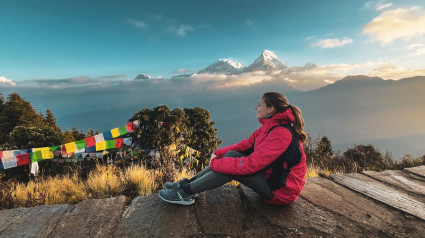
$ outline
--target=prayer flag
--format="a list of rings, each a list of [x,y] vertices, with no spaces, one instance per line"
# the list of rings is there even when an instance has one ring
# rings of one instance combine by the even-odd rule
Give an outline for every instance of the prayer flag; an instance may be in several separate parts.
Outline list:
[[[24,153],[26,154],[21,154],[17,156],[16,157],[17,162],[17,166],[21,166],[25,165],[30,164],[30,158],[29,153]]]
[[[133,121],[134,128],[135,127],[139,127],[140,123],[140,120],[137,120]]]
[[[121,135],[123,135],[128,133],[126,126],[123,126],[119,127],[120,136]]]
[[[55,157],[59,157],[61,155],[61,151],[60,150],[56,150],[52,152]]]
[[[65,147],[66,151],[68,154],[76,151],[76,146],[75,142],[72,142],[65,144]]]
[[[52,146],[54,147],[50,147],[50,151],[53,152],[57,150],[61,150],[61,146]]]
[[[132,138],[124,138],[124,145],[131,145],[132,143]]]
[[[123,143],[124,139],[122,138],[118,138],[120,139],[115,139],[115,148],[118,148],[123,147]]]
[[[90,136],[92,137],[85,138],[86,146],[88,147],[95,146],[96,143],[95,138],[94,136]]]
[[[42,153],[39,149],[38,151],[35,151],[31,153],[31,162],[37,162],[43,160],[42,155]]]
[[[134,130],[134,126],[132,122],[126,124],[126,128],[128,132],[132,132]]]
[[[42,158],[45,159],[52,159],[54,156],[52,152],[51,152],[49,147],[44,147],[42,148],[38,148],[41,150],[42,154]]]
[[[0,170],[3,170],[4,169],[2,159],[0,156]]]
[[[111,149],[115,148],[115,140],[108,140],[106,143],[106,149]]]
[[[94,136],[95,138],[96,143],[104,141],[103,133],[99,134]]]
[[[96,150],[96,146],[94,145],[95,146],[86,147],[85,152],[95,152]]]
[[[112,137],[115,138],[121,135],[120,134],[120,133],[118,128],[115,128],[111,130]]]
[[[76,144],[77,150],[85,149],[86,145],[86,143],[85,139],[83,139],[75,142]]]
[[[113,139],[111,131],[106,131],[108,132],[104,132],[103,135],[105,141]]]
[[[95,153],[97,158],[102,158],[103,156],[103,152],[99,152],[101,153]]]
[[[97,142],[96,145],[96,151],[98,151],[105,150],[106,148],[106,141],[100,141],[102,142]]]
[[[3,151],[0,151],[0,160],[3,156]]]

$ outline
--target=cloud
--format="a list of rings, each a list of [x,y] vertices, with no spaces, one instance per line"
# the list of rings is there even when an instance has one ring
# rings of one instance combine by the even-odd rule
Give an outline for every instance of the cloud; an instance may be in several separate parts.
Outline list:
[[[401,67],[397,67],[393,65],[390,61],[383,61],[380,66],[374,69],[370,72],[368,74],[369,76],[373,76],[380,77],[384,79],[391,79],[396,80],[404,78],[412,77],[417,76],[425,76],[425,69],[420,69],[412,70]]]
[[[3,84],[8,84],[12,86],[16,86],[16,83],[11,80],[6,78],[7,77],[1,76],[0,77],[0,85]]]
[[[173,26],[175,25],[170,25],[167,30],[167,31],[172,33],[178,36],[186,36],[188,32],[193,31],[194,31],[194,28],[190,25],[184,25],[182,24],[177,27]]]
[[[399,8],[394,10],[390,10],[382,12],[379,16],[375,18],[370,22],[363,28],[363,34],[369,35],[374,38],[372,40],[378,41],[385,45],[391,43],[397,39],[401,39],[405,41],[409,41],[413,39],[425,36],[425,10],[418,6],[405,9]]]
[[[379,11],[383,10],[392,6],[394,4],[390,3],[382,4],[384,3],[378,3],[376,6],[376,10]]]
[[[137,28],[144,29],[150,28],[148,27],[150,26],[143,21],[140,21],[136,20],[128,19],[126,22],[132,25]]]
[[[318,42],[312,44],[313,47],[330,48],[340,47],[353,42],[353,40],[349,38],[345,37],[342,39],[333,38],[331,39],[321,39],[317,41]]]
[[[179,68],[181,69],[177,69],[173,71],[171,72],[173,73],[179,73],[179,74],[188,72],[189,70],[185,68]]]
[[[109,84],[107,85],[115,84],[120,81],[123,81],[118,79],[122,78],[126,75],[112,75],[110,76],[91,77],[85,76],[81,76],[69,78],[61,79],[40,79],[26,80],[23,84],[29,87],[44,87],[52,89],[64,88],[85,87],[91,87],[95,86],[97,87],[102,85]]]

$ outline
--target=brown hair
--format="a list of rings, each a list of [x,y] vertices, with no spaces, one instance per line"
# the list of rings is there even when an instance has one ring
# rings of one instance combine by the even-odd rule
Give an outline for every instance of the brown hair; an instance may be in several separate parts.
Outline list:
[[[290,105],[288,100],[287,99],[283,94],[276,92],[266,92],[268,93],[264,93],[262,97],[267,107],[271,107],[272,106],[276,109],[276,113],[280,113],[285,111],[286,109],[290,108],[292,111],[295,117],[295,122],[293,123],[293,127],[299,139],[303,142],[304,142],[307,136],[306,132],[303,130],[304,124],[304,120],[302,116],[301,110],[296,106]]]

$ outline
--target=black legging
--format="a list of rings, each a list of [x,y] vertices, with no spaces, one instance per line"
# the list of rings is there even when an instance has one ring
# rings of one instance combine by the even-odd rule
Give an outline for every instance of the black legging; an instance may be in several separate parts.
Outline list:
[[[192,192],[194,194],[213,189],[217,188],[233,180],[235,180],[245,185],[253,190],[265,198],[269,200],[273,198],[273,194],[266,180],[263,175],[263,171],[248,175],[228,175],[211,171],[211,168],[208,166],[203,170],[196,175],[189,184]],[[236,151],[229,151],[222,157],[242,157],[246,155],[244,155]]]

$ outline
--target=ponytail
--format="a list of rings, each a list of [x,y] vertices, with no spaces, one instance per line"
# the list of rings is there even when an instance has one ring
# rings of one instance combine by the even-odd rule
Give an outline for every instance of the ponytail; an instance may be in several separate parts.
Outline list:
[[[304,124],[304,120],[302,116],[301,110],[296,106],[290,105],[288,100],[287,99],[283,94],[275,92],[268,92],[263,94],[263,98],[265,103],[268,107],[273,106],[275,107],[277,113],[279,113],[283,112],[288,109],[291,109],[295,118],[295,122],[293,123],[293,127],[299,139],[304,143],[307,137],[307,133],[303,130]]]

